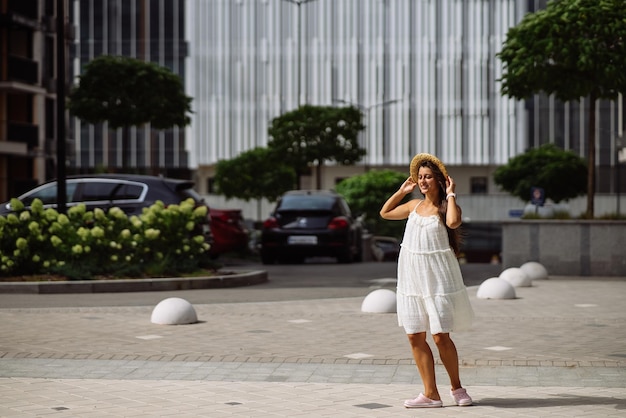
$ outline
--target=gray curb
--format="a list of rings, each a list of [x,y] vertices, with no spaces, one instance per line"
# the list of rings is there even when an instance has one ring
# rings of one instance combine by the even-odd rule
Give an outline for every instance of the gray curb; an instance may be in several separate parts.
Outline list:
[[[256,270],[258,271],[227,272],[214,276],[138,279],[116,280],[98,280],[31,282],[0,282],[0,293],[9,294],[48,294],[81,293],[139,292],[185,290],[235,287],[253,285],[264,283],[268,281],[268,275],[266,271]]]

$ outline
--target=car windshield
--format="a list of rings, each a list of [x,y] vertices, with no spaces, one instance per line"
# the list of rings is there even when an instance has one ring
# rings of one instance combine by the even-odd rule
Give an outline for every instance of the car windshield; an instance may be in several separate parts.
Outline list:
[[[282,199],[278,210],[284,211],[289,210],[332,210],[335,202],[335,198],[331,196],[313,196],[295,195],[293,196],[286,196]]]

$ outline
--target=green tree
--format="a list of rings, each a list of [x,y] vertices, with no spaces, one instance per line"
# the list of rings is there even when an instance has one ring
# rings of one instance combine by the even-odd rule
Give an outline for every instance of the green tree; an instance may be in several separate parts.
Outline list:
[[[185,95],[181,78],[168,69],[151,62],[146,62],[129,57],[104,55],[96,58],[85,65],[83,73],[79,77],[79,82],[69,95],[68,108],[76,117],[89,124],[107,122],[112,129],[123,128],[124,167],[128,166],[128,129],[132,126],[138,126],[148,123],[155,129],[166,129],[176,126],[182,127],[190,124],[191,98]]]
[[[218,193],[228,198],[238,198],[246,200],[266,198],[271,201],[277,200],[284,192],[295,188],[296,174],[292,167],[287,165],[276,157],[269,149],[259,147],[242,153],[238,157],[228,160],[222,160],[217,163],[216,167],[215,182]]]
[[[268,131],[270,138],[268,147],[279,155],[288,164],[292,166],[296,173],[299,181],[300,176],[308,169],[309,165],[315,163],[317,167],[316,188],[321,189],[321,169],[326,161],[334,161],[342,165],[351,165],[359,161],[367,152],[358,145],[358,133],[364,129],[361,110],[355,107],[340,107],[303,105],[297,109],[286,113],[272,120]]]
[[[592,218],[594,214],[595,172],[596,149],[595,142],[596,120],[596,99],[615,99],[619,92],[626,92],[626,2],[622,0],[551,0],[546,8],[526,15],[519,24],[508,31],[502,50],[498,55],[504,65],[504,72],[501,79],[503,95],[523,100],[536,93],[554,94],[557,99],[564,101],[579,100],[584,97],[589,97],[588,155],[587,200],[587,217]]]
[[[531,187],[539,187],[544,189],[545,197],[551,199],[557,203],[585,194],[586,188],[587,167],[585,161],[572,152],[563,150],[552,144],[548,144],[532,149],[509,160],[508,164],[498,167],[494,173],[494,182],[513,195],[518,197],[524,201],[530,201]]]
[[[378,171],[372,171],[345,179],[336,185],[336,191],[344,197],[355,214],[365,214],[365,225],[370,232],[377,235],[392,236],[397,238],[401,237],[405,223],[388,221],[381,218],[379,214],[381,208],[383,204],[389,197],[407,178],[408,174],[390,170],[382,170]],[[405,199],[405,202],[409,199],[408,195]]]

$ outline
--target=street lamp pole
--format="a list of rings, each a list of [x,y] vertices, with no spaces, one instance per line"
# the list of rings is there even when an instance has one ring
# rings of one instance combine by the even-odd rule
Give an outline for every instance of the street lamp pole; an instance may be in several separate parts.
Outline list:
[[[333,101],[337,103],[341,103],[351,105],[361,109],[362,110],[368,112],[372,109],[376,107],[385,106],[390,104],[395,103],[400,101],[400,99],[396,99],[390,100],[385,101],[366,106],[356,103],[351,102],[346,100],[338,99],[333,99]]]
[[[301,41],[301,27],[302,13],[301,8],[302,4],[310,3],[318,0],[282,0],[288,2],[297,6],[297,103],[299,108],[301,104]]]
[[[377,107],[386,106],[390,104],[395,103],[400,101],[400,99],[397,99],[389,100],[377,103],[367,106],[340,99],[333,99],[333,102],[346,104],[354,106],[362,110],[367,113],[367,117],[369,122],[369,113],[373,108]]]
[[[391,104],[401,101],[401,99],[396,99],[388,100],[376,103],[366,106],[356,103],[351,102],[346,100],[338,99],[333,99],[333,102],[345,104],[353,106],[358,108],[365,112],[368,125],[368,130],[367,128],[368,136],[371,131],[369,130],[369,126],[371,122],[371,110],[377,107],[384,107]],[[384,141],[384,125],[383,127],[383,143]]]

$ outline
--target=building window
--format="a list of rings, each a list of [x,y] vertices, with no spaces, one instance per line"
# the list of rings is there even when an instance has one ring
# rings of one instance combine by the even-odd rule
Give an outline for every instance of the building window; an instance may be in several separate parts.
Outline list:
[[[471,194],[487,194],[487,183],[488,185],[487,177],[471,177],[470,180],[470,186]]]
[[[207,179],[207,192],[210,194],[215,194],[216,192],[215,178],[213,177],[211,177]]]

